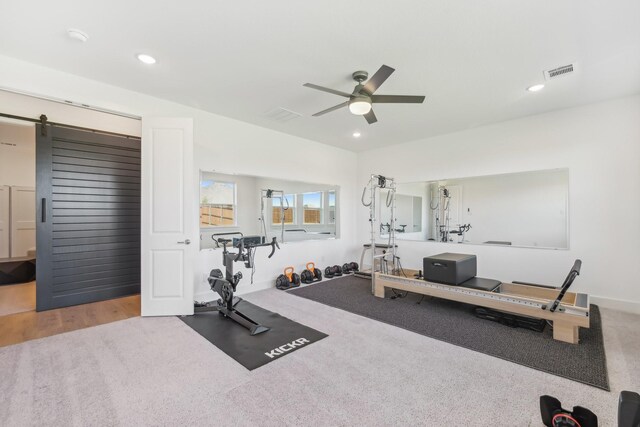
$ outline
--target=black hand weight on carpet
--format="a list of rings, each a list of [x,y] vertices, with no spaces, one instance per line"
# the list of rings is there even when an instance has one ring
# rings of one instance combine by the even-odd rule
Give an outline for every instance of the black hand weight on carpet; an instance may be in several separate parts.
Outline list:
[[[285,290],[291,288],[300,286],[301,282],[301,276],[294,272],[294,267],[288,267],[284,269],[284,274],[279,275],[276,280],[276,288],[281,290]]]
[[[312,261],[306,264],[306,269],[301,273],[300,278],[303,283],[308,284],[313,282],[322,280],[322,273],[319,269],[315,268],[315,265]]]
[[[335,266],[326,267],[325,270],[325,277],[330,278],[341,276],[342,276],[342,268],[338,265],[333,265]]]
[[[343,274],[349,274],[354,273],[359,271],[359,267],[357,263],[355,262],[349,262],[351,263],[347,263],[343,264],[342,269]]]

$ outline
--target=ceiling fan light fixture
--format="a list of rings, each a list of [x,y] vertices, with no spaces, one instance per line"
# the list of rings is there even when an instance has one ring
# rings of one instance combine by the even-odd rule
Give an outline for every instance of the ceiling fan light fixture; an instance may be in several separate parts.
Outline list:
[[[363,99],[356,99],[349,103],[349,109],[352,114],[357,115],[364,115],[370,112],[372,107],[370,101]]]

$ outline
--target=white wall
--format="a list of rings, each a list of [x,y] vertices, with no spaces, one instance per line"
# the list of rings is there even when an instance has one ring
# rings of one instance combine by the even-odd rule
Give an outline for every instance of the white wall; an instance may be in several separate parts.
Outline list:
[[[0,119],[0,186],[11,186],[10,206],[11,205],[9,218],[0,219],[4,223],[0,227],[0,257],[20,257],[27,256],[29,250],[35,248],[35,197],[34,193],[36,161],[35,156],[35,125]],[[7,230],[11,228],[10,239]]]
[[[268,261],[266,248],[258,251],[255,261],[257,266],[254,286],[249,285],[249,280],[245,279],[238,288],[240,294],[274,285],[275,279],[285,266],[293,265],[302,270],[306,261],[314,261],[319,265],[340,264],[354,259],[359,251],[355,234],[355,210],[358,197],[355,193],[356,172],[352,166],[358,159],[354,153],[223,117],[200,110],[25,62],[0,55],[0,86],[82,103],[141,116],[161,116],[192,117],[194,121],[195,160],[193,176],[194,194],[198,194],[199,182],[198,169],[228,171],[241,174],[336,184],[340,186],[340,204],[341,238],[334,240],[318,240],[286,244]],[[222,267],[220,252],[203,251],[199,253],[194,283],[196,299],[213,299],[214,295],[209,289],[204,277],[211,269]],[[303,169],[296,171],[282,167],[284,155],[288,158],[328,158],[333,160],[320,167]],[[59,118],[50,117],[51,121],[69,122],[69,114]],[[21,114],[38,115],[44,111],[32,111],[27,108]],[[3,104],[0,110],[10,113],[11,106]],[[91,118],[81,126],[92,127]],[[250,277],[250,271],[244,271],[245,277]],[[193,200],[195,213],[198,200]],[[235,263],[239,271],[241,263]],[[192,240],[197,241],[197,234]]]
[[[29,125],[0,122],[0,185],[35,187],[35,125]],[[2,110],[5,104],[1,105],[0,110]]]
[[[466,245],[426,242],[397,242],[404,267],[420,268],[424,256],[445,252],[473,253],[478,255],[478,275],[507,281],[514,280],[559,284],[576,258],[583,259],[582,273],[574,285],[576,290],[587,292],[600,304],[640,312],[640,191],[640,95],[568,109],[360,153],[358,160],[358,180],[360,192],[372,173],[393,177],[399,182],[411,182],[557,168],[570,168],[570,250],[554,250]],[[358,239],[364,242],[368,237],[367,208],[358,207]]]

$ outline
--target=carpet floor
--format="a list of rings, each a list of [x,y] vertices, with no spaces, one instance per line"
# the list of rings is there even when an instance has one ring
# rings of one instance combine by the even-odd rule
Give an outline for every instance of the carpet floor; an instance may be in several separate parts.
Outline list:
[[[427,297],[410,293],[405,298],[389,299],[394,294],[388,289],[386,299],[377,298],[371,294],[371,281],[351,275],[288,291],[294,295],[303,297],[396,326],[433,338],[556,375],[608,390],[609,388],[600,312],[597,306],[591,306],[591,324],[589,329],[581,329],[579,346],[553,340],[551,327],[546,327],[543,333],[520,328],[513,328],[475,317],[472,311],[474,306],[453,301]]]
[[[0,348],[0,426],[123,426],[200,425],[273,426],[337,426],[452,425],[487,426],[502,425],[541,427],[538,404],[540,394],[556,395],[566,406],[583,405],[596,412],[603,427],[616,426],[616,403],[620,390],[640,390],[640,316],[601,309],[611,392],[605,391],[430,338],[271,288],[244,296],[249,302],[329,334],[327,338],[250,372],[175,317],[145,318],[139,317]]]

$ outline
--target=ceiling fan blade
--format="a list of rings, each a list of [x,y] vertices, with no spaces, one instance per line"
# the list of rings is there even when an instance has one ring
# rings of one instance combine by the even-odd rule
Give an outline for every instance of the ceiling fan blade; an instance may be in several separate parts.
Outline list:
[[[324,110],[317,113],[313,114],[314,117],[320,116],[338,109],[348,106],[349,102],[350,101],[346,101],[343,103],[339,104],[335,106]]]
[[[367,81],[363,88],[370,96],[386,81],[386,79],[396,70],[392,68],[385,65],[382,65],[378,71]]]
[[[336,95],[345,97],[350,98],[352,95],[348,93],[328,88],[313,84],[309,83],[305,83],[303,86],[311,88],[318,90]]]
[[[372,95],[370,100],[374,103],[423,103],[425,99],[425,96],[418,96],[396,95]]]
[[[364,117],[370,125],[378,121],[373,110],[372,108],[368,113],[364,115]]]

